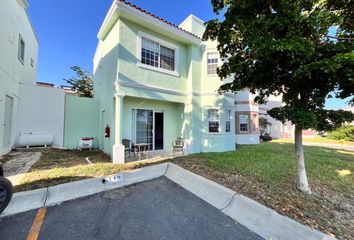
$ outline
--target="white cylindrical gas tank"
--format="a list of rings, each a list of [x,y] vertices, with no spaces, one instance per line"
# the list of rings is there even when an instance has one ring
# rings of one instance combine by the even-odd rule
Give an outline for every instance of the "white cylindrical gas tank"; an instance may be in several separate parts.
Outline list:
[[[33,133],[28,133],[20,135],[16,140],[15,145],[17,147],[21,147],[40,146],[47,146],[52,145],[54,140],[54,136],[52,134],[48,134],[39,132],[31,132]]]

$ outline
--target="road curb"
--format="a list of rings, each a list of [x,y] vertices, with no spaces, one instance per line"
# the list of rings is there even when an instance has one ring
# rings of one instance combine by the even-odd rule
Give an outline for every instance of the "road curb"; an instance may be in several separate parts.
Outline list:
[[[293,240],[300,239],[314,240],[335,239],[321,232],[299,223],[285,216],[279,214],[273,210],[253,200],[241,195],[236,195],[233,199],[229,206],[221,211],[249,229],[266,239],[286,239]]]
[[[47,188],[41,188],[43,189],[38,189],[29,191],[21,192],[13,194],[13,196],[9,204],[5,210],[1,213],[0,217],[11,215],[31,210],[39,208],[41,208],[44,204],[46,197],[47,192]]]
[[[165,175],[169,179],[178,184],[195,195],[207,202],[216,208],[220,210],[226,207],[231,201],[236,193],[233,191],[225,187],[205,178],[184,169],[174,164],[170,163]]]
[[[264,238],[274,240],[334,240],[334,238],[321,232],[299,223],[285,216],[279,214],[273,210],[253,200],[235,192],[223,186],[182,168],[170,162],[165,176],[171,180],[197,196],[220,210],[228,216]]]
[[[162,176],[166,170],[167,166],[167,163],[132,170],[120,173],[122,177],[121,181],[111,184],[103,184],[102,181],[103,178],[96,178],[63,184],[51,187],[48,188],[47,200],[44,207],[55,205],[70,200],[95,194],[101,192],[145,181],[154,179]]]
[[[102,182],[103,178],[94,178],[72,182],[70,183],[62,184],[51,187],[28,191],[15,193],[10,203],[3,213],[0,216],[3,217],[43,207],[46,207],[62,203],[63,202],[91,195],[108,190],[117,188],[157,178],[163,176],[166,171],[168,164],[166,163],[160,164],[137,169],[121,172],[122,180],[115,183],[109,183],[103,184]]]

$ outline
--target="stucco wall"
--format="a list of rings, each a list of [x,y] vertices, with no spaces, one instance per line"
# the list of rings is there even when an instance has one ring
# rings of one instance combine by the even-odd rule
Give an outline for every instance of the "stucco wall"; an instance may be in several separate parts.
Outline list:
[[[174,40],[161,35],[150,30],[137,25],[127,20],[122,19],[120,23],[119,59],[119,73],[118,80],[128,82],[137,83],[164,88],[182,91],[186,91],[187,63],[187,50],[186,46]],[[175,76],[143,68],[138,66],[138,37],[139,31],[141,31],[174,45],[178,46],[179,64],[179,76]]]
[[[79,140],[83,137],[93,137],[94,149],[98,147],[99,118],[99,105],[97,99],[79,97],[75,96],[71,96],[67,95],[65,103],[65,118],[64,141],[64,147],[71,149],[77,148]]]
[[[13,146],[17,130],[17,126],[19,94],[19,83],[35,84],[37,65],[38,43],[25,9],[19,5],[17,1],[13,0],[2,0],[0,10],[0,27],[1,31],[0,38],[0,155],[4,154],[11,150],[11,146]],[[5,147],[3,143],[4,139],[5,99],[7,95],[13,99],[13,111],[11,125],[10,148]],[[23,65],[18,58],[18,51],[19,33],[25,42],[25,57]],[[31,64],[31,57],[33,60],[33,67]]]
[[[126,97],[124,98],[123,123],[124,127],[123,132],[123,139],[131,139],[132,121],[132,109],[144,109],[158,111],[162,111],[164,114],[164,151],[172,151],[172,141],[178,137],[182,136],[183,108],[182,104],[144,99],[138,98]]]
[[[20,97],[19,99],[17,136],[27,133],[34,132],[39,132],[51,134],[54,136],[54,142],[53,146],[59,147],[63,147],[64,119],[65,92],[61,89],[26,85],[20,85],[19,92]]]

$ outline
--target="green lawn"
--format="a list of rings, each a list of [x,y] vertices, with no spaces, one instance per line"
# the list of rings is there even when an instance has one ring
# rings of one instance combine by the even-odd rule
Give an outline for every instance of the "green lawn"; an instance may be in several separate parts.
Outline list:
[[[343,151],[317,147],[305,147],[305,159],[310,185],[314,194],[310,196],[305,195],[297,190],[296,183],[297,176],[295,160],[294,145],[287,143],[275,143],[271,142],[258,145],[247,145],[239,146],[237,152],[215,153],[205,153],[192,155],[174,160],[175,163],[246,195],[272,208],[281,213],[325,232],[339,236],[344,239],[350,239],[354,231],[353,215],[354,209],[354,153]]]

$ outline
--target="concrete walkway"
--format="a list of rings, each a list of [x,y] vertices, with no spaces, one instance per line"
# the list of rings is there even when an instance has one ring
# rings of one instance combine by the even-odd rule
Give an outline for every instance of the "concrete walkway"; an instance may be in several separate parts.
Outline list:
[[[9,154],[14,156],[14,158],[13,159],[5,163],[3,167],[4,167],[4,171],[5,177],[6,177],[11,181],[14,186],[19,184],[22,180],[27,172],[30,170],[31,166],[37,162],[40,158],[41,154],[40,152],[24,152],[21,151],[17,152],[13,152]]]
[[[323,143],[309,142],[303,142],[303,145],[308,146],[315,146],[328,148],[341,150],[348,151],[354,151],[354,146],[350,145],[334,144]]]

